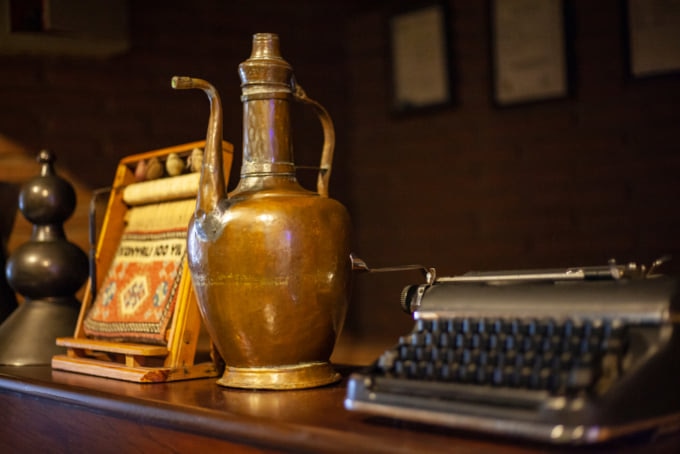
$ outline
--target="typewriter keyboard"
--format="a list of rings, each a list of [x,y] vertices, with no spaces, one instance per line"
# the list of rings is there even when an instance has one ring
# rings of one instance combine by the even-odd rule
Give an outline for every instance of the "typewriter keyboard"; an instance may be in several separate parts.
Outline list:
[[[504,387],[545,390],[555,395],[570,394],[593,388],[602,378],[604,383],[619,374],[626,347],[626,326],[619,321],[601,320],[501,319],[467,318],[417,320],[413,332],[400,338],[397,345],[383,353],[376,363],[378,373],[397,378],[463,383]]]

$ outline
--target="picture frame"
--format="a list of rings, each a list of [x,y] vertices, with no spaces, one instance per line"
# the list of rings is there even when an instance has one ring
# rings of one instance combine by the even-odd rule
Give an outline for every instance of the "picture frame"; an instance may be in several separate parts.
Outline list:
[[[496,106],[505,106],[564,98],[568,96],[570,91],[568,50],[564,0],[491,0],[491,35],[493,99]]]
[[[642,78],[680,73],[680,10],[677,1],[667,0],[624,0],[624,19],[627,53],[627,72],[633,78]]]
[[[406,9],[393,10],[388,19],[391,70],[392,108],[395,113],[405,113],[452,105],[454,101],[453,88],[450,22],[450,12],[447,2],[436,0],[411,3]]]

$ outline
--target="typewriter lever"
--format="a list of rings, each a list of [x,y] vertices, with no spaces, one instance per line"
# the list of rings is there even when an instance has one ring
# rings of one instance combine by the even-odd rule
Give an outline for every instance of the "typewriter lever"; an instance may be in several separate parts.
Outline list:
[[[389,272],[413,270],[418,270],[422,271],[428,285],[430,285],[434,283],[436,279],[436,272],[435,268],[428,268],[423,265],[415,264],[404,265],[375,268],[369,268],[365,261],[351,253],[350,256],[353,271],[374,272]]]

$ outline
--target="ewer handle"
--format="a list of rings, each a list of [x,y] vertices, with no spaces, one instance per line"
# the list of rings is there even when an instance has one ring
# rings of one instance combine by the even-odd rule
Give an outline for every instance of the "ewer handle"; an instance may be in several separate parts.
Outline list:
[[[302,87],[293,80],[293,97],[298,101],[312,106],[316,112],[319,119],[322,125],[324,137],[324,142],[318,176],[317,183],[317,192],[323,197],[328,197],[328,188],[331,171],[335,142],[335,132],[333,122],[327,110],[320,104],[316,101],[308,97]]]

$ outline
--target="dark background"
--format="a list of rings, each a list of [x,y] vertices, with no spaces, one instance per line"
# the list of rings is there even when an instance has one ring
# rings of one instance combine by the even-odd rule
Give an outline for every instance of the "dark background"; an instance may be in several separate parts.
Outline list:
[[[224,105],[224,137],[236,146],[230,189],[235,184],[239,168],[242,124],[238,64],[249,56],[253,32],[278,32],[283,52],[309,96],[324,104],[336,123],[337,140],[330,195],[347,206],[354,222],[354,251],[372,267],[416,263],[436,267],[441,276],[476,270],[606,264],[607,259],[648,263],[666,253],[677,256],[669,271],[676,272],[680,255],[679,171],[680,167],[680,75],[632,78],[627,69],[625,3],[618,0],[568,1],[571,94],[567,98],[500,108],[493,103],[489,1],[449,0],[453,75],[456,102],[451,107],[398,116],[391,110],[388,18],[396,2],[307,0],[280,1],[150,0],[129,2],[129,51],[109,58],[38,55],[0,55],[0,180],[14,181],[35,171],[34,155],[45,146],[57,153],[59,167],[86,192],[111,183],[118,160],[126,155],[202,139],[208,123],[208,101],[200,92],[171,90],[172,75],[188,75],[209,80],[219,89]],[[355,339],[392,341],[411,328],[411,319],[398,308],[401,287],[423,280],[417,272],[357,275],[344,336]],[[315,165],[320,157],[322,134],[314,114],[307,107],[294,108],[294,155],[298,165]],[[73,240],[86,245],[85,217],[67,227]],[[23,239],[28,227],[19,225],[12,235]]]

